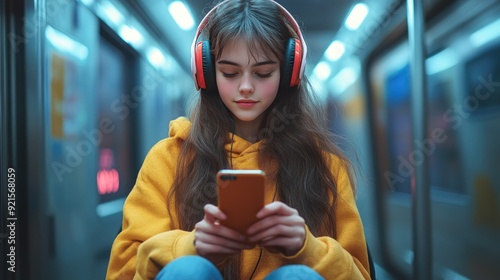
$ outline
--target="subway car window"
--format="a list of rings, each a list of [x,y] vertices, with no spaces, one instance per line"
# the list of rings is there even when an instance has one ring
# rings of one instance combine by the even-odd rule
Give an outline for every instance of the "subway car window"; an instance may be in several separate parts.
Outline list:
[[[138,141],[134,141],[133,126],[133,104],[126,98],[130,92],[131,64],[123,51],[111,43],[104,35],[99,42],[99,53],[97,79],[97,89],[98,123],[102,130],[102,137],[98,149],[98,170],[96,175],[97,187],[100,203],[108,202],[119,199],[123,200],[129,192],[133,185],[135,174],[132,161],[134,157],[133,152],[136,148],[132,146]]]
[[[455,193],[464,193],[463,180],[460,179],[461,169],[457,143],[457,136],[451,121],[446,121],[447,115],[442,113],[453,107],[452,85],[450,81],[449,73],[438,73],[427,77],[427,97],[429,102],[427,108],[429,116],[428,121],[426,139],[422,140],[413,140],[412,134],[410,86],[410,75],[408,63],[393,70],[388,66],[384,69],[376,69],[383,72],[387,76],[381,78],[385,88],[380,94],[386,97],[379,102],[384,102],[383,107],[387,113],[380,119],[384,121],[378,124],[386,130],[386,135],[382,138],[387,139],[386,146],[389,167],[382,172],[385,185],[390,191],[411,194],[411,177],[415,171],[415,166],[422,162],[423,157],[427,157],[429,162],[430,182],[432,189],[437,192],[444,191]],[[415,151],[414,144],[420,149]]]
[[[77,264],[71,261],[64,269],[56,269],[60,260],[72,258],[69,247],[82,250],[93,230],[81,230],[92,221],[85,212],[96,207],[91,199],[97,199],[97,193],[89,190],[95,188],[95,181],[90,178],[94,166],[95,148],[95,143],[85,136],[95,128],[94,123],[96,110],[92,80],[92,75],[88,70],[91,64],[92,54],[89,49],[89,43],[92,39],[83,37],[78,32],[72,33],[67,32],[64,25],[48,24],[44,31],[45,38],[44,77],[46,92],[44,96],[46,107],[45,146],[47,197],[45,207],[46,215],[41,216],[48,228],[49,241],[48,256],[44,265],[46,270],[52,272],[56,278],[68,276]],[[92,254],[92,250],[84,250],[80,256],[87,258]],[[90,258],[81,263],[85,266],[93,262]],[[78,231],[84,234],[77,234]]]
[[[468,100],[469,104],[472,108],[478,108],[471,114],[478,116],[490,113],[493,114],[497,114],[500,110],[500,95],[491,93],[499,80],[500,80],[500,46],[498,45],[488,47],[482,52],[476,54],[467,61],[465,63],[464,69],[466,93],[464,97]],[[477,85],[479,81],[481,84]]]
[[[447,22],[471,12],[460,10],[461,3],[456,10],[452,9],[428,28],[428,56],[426,60],[427,82],[427,133],[425,139],[414,139],[411,131],[410,80],[408,64],[410,55],[406,41],[397,44],[380,55],[369,67],[369,85],[374,102],[376,117],[374,121],[379,155],[375,169],[380,175],[382,187],[386,194],[384,200],[385,208],[387,251],[393,264],[407,274],[411,273],[413,260],[411,220],[411,195],[415,169],[422,161],[423,157],[427,158],[431,197],[433,268],[437,279],[494,279],[493,275],[500,275],[498,267],[493,260],[500,257],[499,238],[500,225],[499,190],[500,178],[497,171],[499,166],[496,160],[500,152],[495,142],[500,140],[499,74],[500,42],[498,32],[492,29],[499,24],[497,16],[499,9],[498,3],[481,13],[481,19],[471,19],[462,23],[461,27],[449,28],[445,35],[441,31]]]

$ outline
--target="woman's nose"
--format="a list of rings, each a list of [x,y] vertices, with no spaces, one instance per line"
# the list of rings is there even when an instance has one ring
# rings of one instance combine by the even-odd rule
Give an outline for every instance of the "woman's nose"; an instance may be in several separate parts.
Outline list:
[[[244,74],[241,80],[239,90],[241,94],[249,94],[253,93],[254,89],[250,75],[246,74]]]

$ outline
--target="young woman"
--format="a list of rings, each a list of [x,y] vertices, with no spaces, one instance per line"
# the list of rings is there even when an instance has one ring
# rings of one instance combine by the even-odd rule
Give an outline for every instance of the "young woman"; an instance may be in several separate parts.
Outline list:
[[[200,97],[189,118],[180,118],[171,122],[169,136],[154,146],[146,158],[138,176],[137,181],[124,206],[123,229],[113,244],[107,279],[249,279],[290,279],[370,279],[366,243],[361,222],[354,198],[354,185],[351,165],[334,142],[335,137],[329,133],[323,117],[314,102],[306,79],[303,75],[306,53],[306,46],[296,22],[283,7],[271,0],[226,0],[212,9],[202,21],[193,44],[193,73]],[[247,230],[248,240],[241,234],[220,224],[227,216],[217,208],[216,173],[223,168],[244,169],[262,169],[267,174],[266,205],[256,216],[260,219]],[[200,36],[208,39],[198,42]]]

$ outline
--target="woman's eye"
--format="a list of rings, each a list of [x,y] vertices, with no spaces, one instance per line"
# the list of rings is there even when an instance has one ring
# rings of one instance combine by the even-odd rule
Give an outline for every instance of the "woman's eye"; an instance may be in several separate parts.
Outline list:
[[[230,73],[222,72],[223,76],[229,78],[235,77],[237,74],[238,73]]]
[[[270,73],[257,73],[256,75],[261,78],[266,78],[271,77],[272,72],[268,72]]]

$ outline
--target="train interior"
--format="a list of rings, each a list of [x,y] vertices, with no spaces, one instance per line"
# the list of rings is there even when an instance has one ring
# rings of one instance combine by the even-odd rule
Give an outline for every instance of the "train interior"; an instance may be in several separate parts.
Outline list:
[[[0,6],[1,180],[1,279],[105,279],[112,242],[121,228],[123,205],[147,153],[156,142],[168,136],[169,121],[187,114],[197,95],[190,70],[191,46],[197,24],[212,5],[208,1],[56,0],[1,0]],[[412,130],[416,121],[413,111],[412,59],[415,54],[409,39],[408,1],[397,0],[375,1],[279,1],[301,24],[310,47],[306,72],[327,112],[331,130],[343,137],[349,145],[346,149],[359,166],[357,201],[378,279],[420,279],[415,259],[427,259],[432,267],[428,272],[432,279],[500,279],[500,31],[500,0],[438,0],[416,1],[424,6],[425,96],[424,113],[419,116],[425,125],[425,137],[416,139]],[[428,221],[422,223],[415,216],[415,176],[423,165],[428,177]],[[355,31],[344,26],[344,19],[358,2],[370,8],[364,21]],[[193,16],[193,23],[184,30],[168,11],[173,3],[185,3]],[[424,251],[414,240],[423,230],[431,234]],[[12,253],[10,240],[15,240],[15,258]],[[7,270],[13,260],[16,271]],[[8,203],[15,196],[15,208]]]

